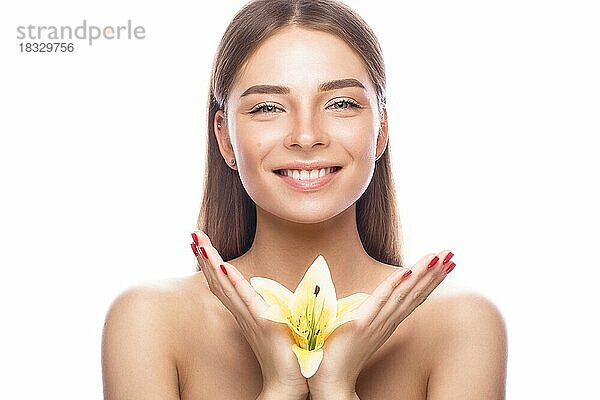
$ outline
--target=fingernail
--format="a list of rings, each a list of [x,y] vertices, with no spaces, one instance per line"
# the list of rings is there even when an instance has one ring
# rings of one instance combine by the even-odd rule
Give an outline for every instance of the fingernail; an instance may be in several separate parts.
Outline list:
[[[454,268],[457,265],[453,262],[451,262],[445,271],[446,274],[450,273]]]
[[[436,255],[430,262],[428,266],[428,269],[433,267],[437,262],[439,259],[438,255],[437,257]]]
[[[444,265],[452,258],[454,254],[451,252],[449,252],[446,257],[445,257],[443,261],[443,265]]]
[[[198,245],[199,243],[198,237],[197,236],[195,232],[191,234],[192,237],[195,244]]]
[[[197,250],[196,245],[193,243],[190,244],[190,245],[196,257],[200,255],[199,254]]]
[[[227,275],[227,272],[224,265],[222,264],[221,263],[220,267],[224,274]]]
[[[206,252],[204,248],[205,247],[200,247],[200,250],[205,259],[208,259],[207,253]]]
[[[407,277],[412,273],[412,270],[409,270],[407,271],[402,275],[401,280],[403,280]]]

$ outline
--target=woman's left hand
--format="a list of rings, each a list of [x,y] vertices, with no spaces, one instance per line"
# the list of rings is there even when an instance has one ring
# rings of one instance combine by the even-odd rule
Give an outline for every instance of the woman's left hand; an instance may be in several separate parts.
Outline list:
[[[402,321],[416,309],[443,280],[449,271],[455,264],[449,261],[449,251],[443,251],[434,256],[432,252],[426,255],[414,266],[410,275],[402,278],[408,269],[403,267],[389,275],[355,311],[360,317],[337,328],[325,342],[323,348],[324,354],[323,359],[316,373],[307,380],[312,399],[329,398],[333,395],[353,394],[358,376],[369,359],[387,340]],[[441,260],[447,261],[444,266]]]

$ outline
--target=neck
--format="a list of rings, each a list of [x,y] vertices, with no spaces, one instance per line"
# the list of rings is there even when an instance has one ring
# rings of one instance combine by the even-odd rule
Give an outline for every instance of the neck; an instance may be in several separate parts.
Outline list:
[[[352,206],[336,216],[320,223],[304,224],[282,219],[257,207],[257,224],[255,237],[251,248],[243,257],[246,271],[242,271],[246,277],[259,276],[276,280],[293,292],[306,271],[319,254],[323,255],[328,265],[339,298],[353,293],[353,288],[359,285],[365,273],[369,272],[367,266],[375,261],[364,251],[356,225],[355,203]]]

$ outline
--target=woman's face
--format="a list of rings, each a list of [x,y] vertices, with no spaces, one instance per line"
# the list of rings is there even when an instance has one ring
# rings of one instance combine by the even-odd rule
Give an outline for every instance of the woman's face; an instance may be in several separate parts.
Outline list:
[[[376,92],[361,58],[344,41],[329,33],[295,27],[288,27],[265,40],[241,68],[230,92],[227,107],[227,119],[223,121],[223,113],[219,111],[215,117],[214,125],[221,152],[228,164],[234,158],[242,182],[249,195],[258,207],[283,219],[301,223],[317,223],[328,219],[347,209],[364,193],[372,177],[376,159],[384,151],[387,141],[387,117],[380,121]],[[339,171],[315,179],[316,171],[308,176],[311,180],[295,180],[299,175],[292,172],[292,177],[282,176],[278,170],[307,170],[320,169],[324,166],[341,166]],[[289,164],[318,162],[317,168],[296,166]],[[299,172],[300,178],[307,177],[307,172]]]

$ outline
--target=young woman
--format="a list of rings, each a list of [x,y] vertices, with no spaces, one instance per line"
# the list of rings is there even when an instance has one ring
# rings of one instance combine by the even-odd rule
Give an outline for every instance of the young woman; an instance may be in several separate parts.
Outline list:
[[[103,334],[103,371],[105,399],[295,399],[384,399],[395,400],[504,399],[506,369],[506,334],[503,320],[495,305],[477,294],[431,295],[454,267],[451,250],[427,254],[409,269],[403,265],[388,142],[384,63],[378,41],[366,23],[348,7],[336,1],[288,0],[259,0],[248,3],[228,26],[214,60],[208,107],[208,147],[204,198],[192,246],[202,272],[149,287],[133,287],[117,297],[108,313]],[[362,317],[341,326],[325,341],[323,358],[316,373],[307,379],[302,376],[287,326],[257,317],[267,306],[248,281],[253,276],[271,278],[293,291],[318,254],[327,260],[338,299],[359,292],[372,294],[361,306]]]

